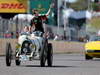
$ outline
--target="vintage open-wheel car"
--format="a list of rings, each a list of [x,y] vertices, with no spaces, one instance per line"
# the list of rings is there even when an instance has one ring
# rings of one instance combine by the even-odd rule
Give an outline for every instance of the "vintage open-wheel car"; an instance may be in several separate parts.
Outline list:
[[[42,33],[38,31],[36,31],[31,34],[25,33],[21,33],[18,39],[18,43],[17,41],[15,53],[14,54],[11,46],[11,43],[7,42],[6,47],[6,64],[7,66],[11,66],[11,60],[14,59],[15,59],[15,63],[18,67],[21,63],[21,61],[25,61],[26,60],[30,61],[35,60],[39,60],[40,62],[40,66],[43,67],[45,66],[47,60],[47,64],[50,68],[52,66],[53,62],[53,52],[52,43],[48,43],[48,39],[44,37],[42,37]]]

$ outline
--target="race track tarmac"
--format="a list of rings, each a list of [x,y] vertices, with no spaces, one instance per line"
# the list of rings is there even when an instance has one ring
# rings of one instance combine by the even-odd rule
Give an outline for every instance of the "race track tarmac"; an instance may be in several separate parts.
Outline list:
[[[84,59],[84,55],[82,54],[54,54],[53,65],[52,67],[40,67],[39,61],[26,61],[22,62],[20,66],[16,66],[14,61],[13,59],[12,63],[10,67],[7,67],[5,61],[5,57],[0,57],[0,75],[100,75],[100,59],[95,59],[87,61]]]

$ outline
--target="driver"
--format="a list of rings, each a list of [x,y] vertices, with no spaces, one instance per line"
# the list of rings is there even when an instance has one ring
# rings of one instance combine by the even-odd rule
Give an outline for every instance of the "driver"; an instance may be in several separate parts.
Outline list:
[[[51,11],[52,5],[50,5],[50,7],[47,13],[43,15],[38,13],[40,12],[38,10],[34,10],[34,8],[32,11],[34,15],[34,16],[31,21],[29,28],[29,30],[30,32],[39,31],[43,33],[46,31],[44,31],[43,22],[47,20],[47,18]],[[38,48],[41,47],[42,47],[42,39],[44,38],[38,37],[37,40],[33,40],[36,41],[37,49],[36,50],[36,57],[39,57],[39,52],[38,54],[39,50]],[[43,34],[42,36],[44,36]],[[39,41],[39,39],[40,39],[40,40]],[[37,43],[37,41],[38,41],[38,42]]]

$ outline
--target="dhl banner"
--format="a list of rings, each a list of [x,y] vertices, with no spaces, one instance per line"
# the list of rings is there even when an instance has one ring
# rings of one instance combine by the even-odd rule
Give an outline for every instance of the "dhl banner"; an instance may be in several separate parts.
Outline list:
[[[27,11],[27,0],[0,0],[0,13],[26,13]]]

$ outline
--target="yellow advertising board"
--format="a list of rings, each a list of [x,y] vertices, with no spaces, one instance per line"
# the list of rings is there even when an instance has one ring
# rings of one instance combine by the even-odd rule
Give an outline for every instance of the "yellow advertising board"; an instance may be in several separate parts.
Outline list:
[[[27,11],[27,0],[0,0],[0,13],[26,13]]]

